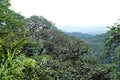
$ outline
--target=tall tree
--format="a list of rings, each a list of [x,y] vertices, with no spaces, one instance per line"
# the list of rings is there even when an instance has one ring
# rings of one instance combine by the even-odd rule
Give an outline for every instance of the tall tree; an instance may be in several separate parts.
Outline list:
[[[32,16],[31,17],[26,19],[27,25],[27,36],[29,36],[29,38],[34,40],[35,41],[40,39],[42,38],[46,39],[44,38],[48,36],[49,35],[44,33],[47,33],[48,29],[52,28],[54,26],[52,22],[48,21],[48,20],[41,16],[34,16],[36,15]],[[43,36],[45,37],[42,37]]]
[[[2,43],[5,45],[12,46],[13,45],[12,42],[15,42],[24,37],[25,30],[25,26],[24,17],[21,15],[17,13],[12,10],[9,9],[10,5],[10,4],[9,0],[4,0],[0,1],[0,37],[1,41],[4,41]]]
[[[120,21],[119,23],[120,20],[117,20],[119,21],[112,26],[108,28],[110,28],[109,34],[110,32],[110,35],[107,39],[106,46],[105,44],[105,48],[104,52],[105,50],[104,55],[104,62],[105,64],[109,64],[111,71],[112,75],[111,73],[111,79],[114,80],[119,80],[120,78],[120,71],[119,73],[120,69]]]

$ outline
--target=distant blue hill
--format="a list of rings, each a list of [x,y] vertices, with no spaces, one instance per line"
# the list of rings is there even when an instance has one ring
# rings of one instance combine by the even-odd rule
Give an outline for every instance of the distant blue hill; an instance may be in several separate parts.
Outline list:
[[[92,34],[94,35],[106,33],[108,30],[109,29],[105,27],[107,26],[102,26],[96,25],[98,26],[94,25],[93,26],[89,25],[81,25],[79,26],[57,26],[57,28],[65,32],[79,32],[83,33]]]

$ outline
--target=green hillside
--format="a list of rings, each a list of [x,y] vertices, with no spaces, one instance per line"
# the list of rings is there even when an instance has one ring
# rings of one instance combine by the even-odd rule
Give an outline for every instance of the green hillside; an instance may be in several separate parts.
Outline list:
[[[86,43],[90,46],[88,47],[92,48],[94,54],[95,53],[96,56],[98,56],[103,52],[100,52],[104,50],[106,40],[110,33],[108,32],[107,32],[103,34],[96,35],[86,34],[79,32],[73,32],[71,33],[66,33],[70,36],[74,36],[76,38],[83,39],[85,42],[86,40]]]
[[[120,71],[119,73],[120,67],[120,44],[119,46],[120,40],[120,27],[119,29],[120,24],[119,23],[112,26],[109,31],[109,35],[104,34],[95,36],[88,35],[89,38],[85,37],[84,39],[80,38],[76,38],[72,36],[67,35],[66,33],[61,31],[57,29],[54,23],[41,16],[34,15],[28,18],[26,18],[22,15],[10,9],[10,1],[8,0],[1,0],[0,3],[0,80],[119,80],[120,78]],[[102,57],[98,57],[92,56],[95,54],[96,56],[100,55]],[[105,47],[102,46],[105,45]]]

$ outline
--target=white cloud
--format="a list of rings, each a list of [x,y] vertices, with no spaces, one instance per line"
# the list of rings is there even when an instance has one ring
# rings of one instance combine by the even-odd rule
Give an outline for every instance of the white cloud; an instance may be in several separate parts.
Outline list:
[[[119,20],[120,16],[120,9],[119,11],[120,5],[120,0],[11,0],[12,6],[17,12],[21,12],[21,14],[26,15],[24,16],[28,17],[32,15],[41,15],[48,19],[49,20],[53,21],[56,25],[111,25],[115,23],[118,18]]]

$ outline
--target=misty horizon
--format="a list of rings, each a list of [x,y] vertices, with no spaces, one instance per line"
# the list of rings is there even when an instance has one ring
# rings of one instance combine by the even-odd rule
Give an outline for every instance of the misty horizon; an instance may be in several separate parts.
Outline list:
[[[58,25],[60,26],[55,26],[60,30],[61,30],[65,32],[78,32],[90,34],[100,34],[105,33],[109,30],[106,26],[94,25],[84,25],[76,26],[72,26],[68,25],[62,26]]]

